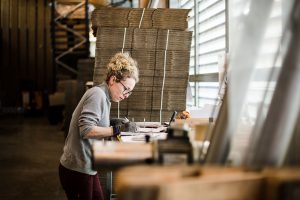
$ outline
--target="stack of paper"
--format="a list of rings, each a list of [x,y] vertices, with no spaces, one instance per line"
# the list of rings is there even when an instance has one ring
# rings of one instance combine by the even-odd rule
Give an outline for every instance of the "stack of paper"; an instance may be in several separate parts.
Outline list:
[[[155,9],[150,9],[152,8],[146,9],[141,8],[137,8],[135,9],[131,9],[128,17],[129,25],[129,27],[146,28],[152,28],[152,16]]]
[[[131,9],[125,8],[116,8],[102,7],[104,8],[99,8],[94,10],[92,14],[92,26],[95,27],[128,27],[128,17],[130,10]]]
[[[154,11],[152,19],[153,21],[153,28],[166,29],[182,30],[186,30],[188,27],[187,19],[189,11],[191,10],[187,9],[169,9],[159,8]]]
[[[145,9],[141,8],[110,8],[107,7],[103,8],[99,8],[95,10],[92,14],[92,27],[125,27],[148,28],[163,29],[182,30],[186,30],[188,26],[187,20],[190,9],[166,9],[162,8],[156,9],[149,8]]]
[[[189,51],[190,49],[191,41],[192,37],[192,33],[191,31],[187,31],[167,30],[163,30],[159,29],[157,39],[157,49],[168,50],[182,50]]]
[[[133,28],[123,28],[105,27],[99,27],[97,31],[97,35],[96,48],[99,49],[99,48],[104,49],[114,49],[119,48],[120,50],[123,48],[131,48],[132,44],[133,32]]]
[[[187,14],[190,10],[182,9],[124,9],[114,10],[114,8],[104,9],[105,8],[95,11],[92,21],[93,27],[97,27],[97,37],[95,59],[94,76],[93,80],[96,85],[105,80],[106,67],[111,57],[118,52],[129,52],[132,57],[137,61],[139,67],[140,79],[135,88],[132,95],[127,99],[119,103],[112,103],[111,110],[111,117],[122,117],[127,116],[130,120],[141,121],[168,121],[174,110],[180,111],[185,110],[186,104],[186,90],[188,81],[189,71],[190,49],[192,37],[192,32],[185,31],[187,24]],[[114,24],[111,22],[100,22],[107,19],[104,16],[111,16],[113,12],[115,20],[123,17],[122,21]],[[123,18],[127,12],[128,17]],[[127,24],[123,21],[127,18]],[[144,19],[141,20],[142,14]],[[137,28],[140,26],[141,21],[141,28]]]

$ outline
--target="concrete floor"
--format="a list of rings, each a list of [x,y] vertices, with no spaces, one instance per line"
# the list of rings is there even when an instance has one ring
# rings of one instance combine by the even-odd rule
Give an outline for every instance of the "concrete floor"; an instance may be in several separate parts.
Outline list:
[[[15,115],[11,116],[0,116],[0,186],[0,200],[33,200],[37,199],[42,200],[65,200],[66,198],[63,190],[60,185],[58,175],[58,170],[59,158],[61,154],[64,141],[64,133],[60,130],[62,125],[50,125],[47,119],[43,117],[26,118],[22,116]]]

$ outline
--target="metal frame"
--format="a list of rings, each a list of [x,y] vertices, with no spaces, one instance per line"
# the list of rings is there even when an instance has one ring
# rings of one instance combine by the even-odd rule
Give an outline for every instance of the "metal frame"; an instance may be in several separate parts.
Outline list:
[[[52,27],[51,26],[52,32],[52,37],[53,57],[53,62],[55,66],[59,66],[67,70],[73,74],[77,75],[78,74],[77,70],[76,70],[67,64],[62,61],[62,58],[72,53],[78,48],[84,44],[88,42],[89,24],[88,13],[88,0],[82,1],[67,1],[65,2],[52,0],[52,9],[51,7],[52,14],[52,19],[51,23]],[[60,27],[60,28],[65,30],[68,32],[73,34],[79,38],[80,38],[80,42],[79,42],[72,47],[58,55],[57,54],[55,47],[56,42],[55,39],[55,31],[56,27]],[[76,31],[63,25],[64,24],[60,21],[64,19],[65,19],[70,15],[81,7],[85,7],[85,16],[86,22],[85,22],[87,25],[85,29],[87,35],[83,35]],[[67,3],[65,4],[72,3],[77,3],[77,5],[71,10],[63,16],[61,15],[56,16],[55,8],[58,1],[60,4]]]

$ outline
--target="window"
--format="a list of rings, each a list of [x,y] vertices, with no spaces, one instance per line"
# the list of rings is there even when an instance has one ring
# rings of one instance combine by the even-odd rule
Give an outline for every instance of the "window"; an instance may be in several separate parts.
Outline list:
[[[180,0],[178,7],[186,9],[192,9],[189,15],[188,23],[190,31],[193,31],[193,38],[191,47],[190,68],[190,76],[189,80],[192,91],[193,101],[193,106],[199,107],[203,107],[207,104],[213,105],[217,102],[219,87],[218,77],[219,71],[219,57],[224,55],[227,50],[227,32],[226,23],[227,19],[226,14],[226,0]],[[170,6],[174,6],[174,4]]]

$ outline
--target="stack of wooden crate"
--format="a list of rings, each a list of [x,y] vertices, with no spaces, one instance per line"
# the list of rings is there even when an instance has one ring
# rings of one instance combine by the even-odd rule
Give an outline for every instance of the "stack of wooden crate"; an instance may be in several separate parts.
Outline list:
[[[103,8],[94,10],[92,17],[92,24],[97,36],[95,59],[94,77],[93,80],[95,85],[103,82],[107,64],[112,56],[118,52],[129,52],[132,57],[138,62],[140,73],[140,81],[136,86],[133,93],[127,100],[120,102],[119,107],[120,118],[126,116],[137,121],[168,121],[171,115],[174,110],[185,110],[186,102],[186,91],[188,80],[190,52],[190,48],[192,36],[192,32],[186,31],[187,25],[187,19],[189,10],[183,9],[143,9],[135,8],[131,9],[125,8]],[[118,105],[113,103],[111,113],[111,117],[117,117],[118,113]],[[107,16],[114,16],[108,21],[104,22]],[[167,18],[167,22],[162,21]]]

